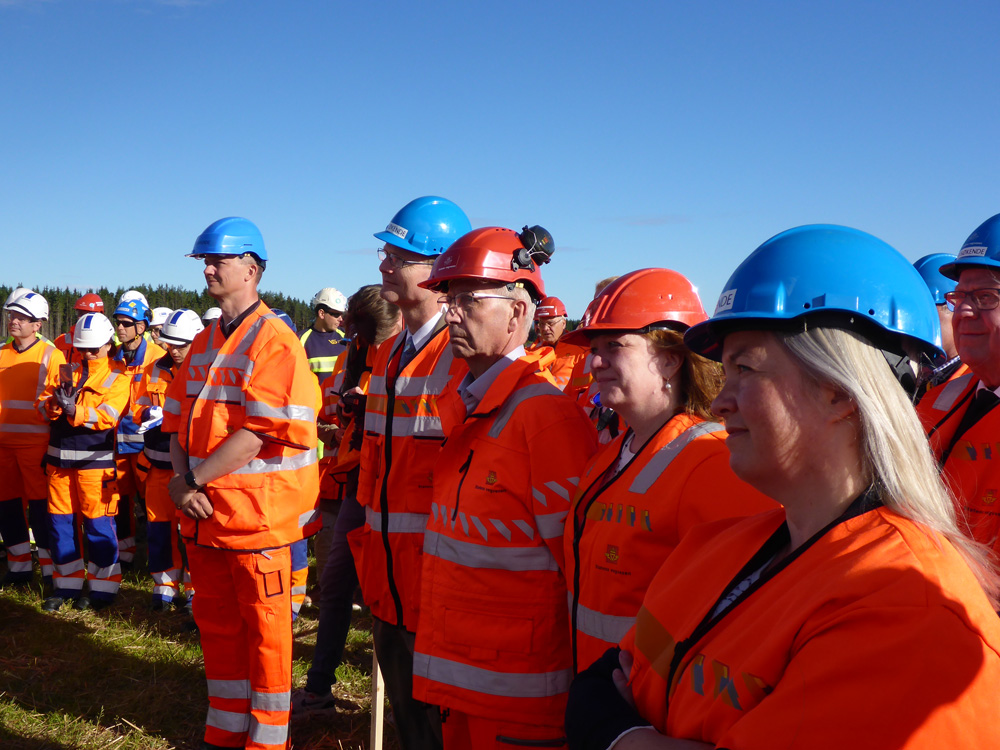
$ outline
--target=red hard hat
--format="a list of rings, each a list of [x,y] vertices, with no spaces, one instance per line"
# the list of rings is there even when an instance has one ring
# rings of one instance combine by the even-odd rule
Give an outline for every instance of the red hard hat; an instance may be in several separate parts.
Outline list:
[[[552,296],[544,298],[537,303],[534,319],[538,320],[548,319],[556,317],[567,317],[567,312],[565,306],[559,298]]]
[[[105,308],[103,301],[100,296],[94,293],[87,293],[79,298],[74,305],[75,310],[87,312],[98,312],[103,313]]]
[[[526,233],[544,231],[537,227],[526,229],[520,234],[512,230],[498,227],[486,227],[471,231],[458,239],[435,261],[429,279],[420,283],[421,287],[444,292],[450,281],[464,279],[523,284],[536,300],[545,296],[539,265],[546,262],[551,254],[551,237],[545,232],[547,239],[539,242],[540,250],[534,242],[530,248],[524,242]]]
[[[708,318],[695,288],[687,278],[673,270],[652,268],[634,271],[622,276],[607,286],[588,306],[580,325],[572,333],[564,334],[561,340],[576,344],[588,344],[588,334],[616,331],[642,331],[660,327],[684,330]]]

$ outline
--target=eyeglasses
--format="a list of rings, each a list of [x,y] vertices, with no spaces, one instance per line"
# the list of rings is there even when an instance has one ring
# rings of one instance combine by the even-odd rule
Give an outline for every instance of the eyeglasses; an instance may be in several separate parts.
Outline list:
[[[127,320],[115,319],[114,322],[115,327],[131,328],[136,326],[137,322],[133,320]]]
[[[967,291],[951,291],[944,294],[946,302],[951,310],[955,310],[961,304],[968,299],[971,305],[980,310],[989,310],[996,309],[1000,303],[1000,288],[985,288]]]
[[[201,254],[192,256],[197,260],[202,261],[208,261],[214,264],[224,261],[231,260],[242,257],[242,255],[228,254],[217,254],[213,253],[211,254]]]
[[[433,265],[433,261],[413,261],[404,259],[396,254],[387,252],[384,248],[377,249],[377,256],[381,262],[388,260],[391,266],[395,269],[401,269],[405,267],[416,265]]]
[[[83,354],[98,354],[103,347],[75,347],[77,351]]]
[[[467,313],[474,309],[478,304],[478,300],[491,299],[504,299],[515,303],[517,300],[506,295],[488,294],[469,291],[450,296],[440,296],[437,301],[439,305],[445,306],[448,312],[453,312],[457,309],[461,310],[463,314]]]

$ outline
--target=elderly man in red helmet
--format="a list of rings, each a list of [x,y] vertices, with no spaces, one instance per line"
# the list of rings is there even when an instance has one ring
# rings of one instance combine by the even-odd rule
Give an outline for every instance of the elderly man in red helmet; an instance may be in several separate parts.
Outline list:
[[[566,330],[567,314],[565,306],[559,298],[552,296],[541,299],[536,307],[534,318],[537,337],[535,342],[527,351],[536,351],[548,348],[553,352],[554,360],[546,367],[559,388],[565,391],[577,363],[584,359],[590,350],[585,346],[566,342],[560,340]]]
[[[542,365],[542,355],[524,350],[536,303],[545,293],[538,264],[547,261],[553,247],[550,235],[538,226],[521,232],[489,226],[463,235],[437,260],[424,287],[441,292],[453,355],[467,363],[469,374],[456,377],[439,402],[447,440],[434,466],[431,514],[425,534],[419,619],[414,660],[414,697],[442,707],[444,749],[493,747],[499,739],[514,745],[563,746],[563,714],[572,670],[560,537],[578,477],[596,448],[595,430],[575,402],[560,391]]]

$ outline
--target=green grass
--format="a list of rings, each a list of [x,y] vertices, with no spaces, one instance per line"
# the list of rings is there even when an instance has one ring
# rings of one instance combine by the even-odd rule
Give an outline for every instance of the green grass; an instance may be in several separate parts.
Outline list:
[[[152,586],[149,576],[128,572],[116,605],[100,612],[78,612],[66,607],[54,614],[40,611],[42,588],[0,590],[0,748],[7,750],[106,750],[188,750],[200,747],[208,703],[198,634],[184,629],[189,618],[182,612],[154,613],[146,610]],[[339,705],[336,714],[292,719],[292,746],[300,750],[368,748],[372,651],[369,615],[356,616],[334,690]],[[317,610],[307,608],[294,624],[293,685],[302,686],[314,652]],[[391,728],[387,726],[385,749],[397,748]]]

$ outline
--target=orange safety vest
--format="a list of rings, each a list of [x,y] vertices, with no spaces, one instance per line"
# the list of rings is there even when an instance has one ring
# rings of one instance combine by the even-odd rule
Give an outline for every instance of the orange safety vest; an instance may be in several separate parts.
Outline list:
[[[712,622],[705,622],[715,605],[769,557],[786,535],[783,510],[700,526],[689,533],[652,580],[635,627],[621,643],[635,657],[630,682],[638,712],[664,734],[740,750],[878,748],[921,750],[996,747],[1000,732],[1000,714],[995,707],[1000,688],[1000,622],[967,565],[948,541],[882,507],[843,517],[807,548],[748,588],[749,593]],[[667,684],[675,667],[668,700]]]
[[[38,446],[47,444],[50,430],[48,417],[38,402],[48,387],[50,394],[59,384],[59,369],[65,362],[65,357],[52,344],[36,338],[23,353],[16,350],[12,341],[0,347],[0,447]]]
[[[593,377],[591,371],[591,357],[589,351],[585,351],[583,356],[575,362],[567,385],[563,390],[569,395],[575,398],[580,397],[586,398],[586,395],[593,382]],[[597,392],[595,387],[594,394]]]
[[[336,449],[326,454],[321,461],[321,489],[328,490],[320,496],[342,499],[343,489],[347,487],[350,472],[359,467],[361,454],[360,450],[351,448],[351,443],[358,431],[363,429],[353,414],[342,427],[344,431],[341,440]],[[331,424],[339,424],[337,409],[341,400],[344,383],[347,351],[337,357],[333,373],[323,382],[323,410],[319,420]],[[370,345],[366,351],[365,369],[357,385],[366,395],[378,346]]]
[[[53,344],[67,357],[72,349],[72,339],[75,326],[69,332],[61,334],[54,340]]]
[[[626,466],[615,472],[626,434],[602,448],[589,464],[581,480],[564,538],[575,669],[583,670],[621,640],[633,624],[650,580],[660,565],[692,527],[700,523],[754,514],[775,508],[776,503],[738,478],[731,470],[725,440],[727,434],[723,425],[682,413],[673,417],[643,446],[631,446],[638,451]]]
[[[158,345],[143,338],[140,342],[130,363],[125,360],[125,349],[121,345],[109,358],[112,368],[118,369],[128,377],[130,386],[129,409],[129,416],[120,421],[116,431],[116,452],[119,456],[143,452],[144,436],[137,432],[139,426],[131,417],[131,410],[142,387],[143,378],[147,375],[151,365],[168,354]]]
[[[448,333],[442,317],[438,329],[395,378],[389,368],[399,360],[405,335],[399,334],[379,346],[369,384],[357,499],[366,511],[366,524],[348,534],[365,602],[376,617],[415,633],[420,593],[419,583],[424,535],[431,504],[432,472],[445,436],[437,402],[453,376],[467,372],[464,361],[453,359]]]
[[[434,498],[425,536],[419,623],[415,645],[413,691],[417,699],[484,718],[503,719],[516,715],[518,723],[560,724],[572,675],[563,566],[563,527],[581,471],[597,446],[595,432],[572,399],[565,396],[539,366],[538,357],[529,354],[508,365],[490,386],[476,409],[468,417],[456,389],[462,378],[455,378],[441,407],[449,437],[434,467]],[[448,431],[447,422],[453,419],[459,424]]]
[[[141,425],[144,409],[155,406],[163,408],[166,391],[173,379],[176,366],[169,353],[148,365],[141,378],[132,409],[132,420],[137,427]],[[172,470],[172,466],[169,449],[169,434],[163,432],[161,427],[143,432],[144,452],[151,465],[159,469]]]
[[[959,520],[973,538],[1000,553],[1000,455],[998,451],[998,436],[1000,432],[1000,406],[993,409],[955,440],[955,433],[976,391],[979,380],[971,371],[962,376],[949,381],[931,390],[917,406],[917,412],[927,432],[932,450],[939,461],[946,450],[951,449],[942,468],[942,476],[956,498]]]
[[[317,508],[319,479],[315,446],[317,442],[316,417],[320,405],[319,388],[297,337],[262,301],[226,339],[217,320],[196,336],[184,362],[167,388],[162,431],[176,433],[193,469],[206,459],[237,429],[249,429],[265,439],[259,453],[247,465],[208,484],[204,490],[214,507],[214,514],[204,521],[181,516],[181,533],[199,545],[239,550],[264,550],[289,544],[317,532],[321,522]]]
[[[71,362],[71,384],[79,389],[75,398],[76,410],[72,418],[65,417],[48,387],[38,402],[52,421],[46,458],[47,465],[68,469],[114,469],[114,429],[128,405],[129,384],[126,376],[111,366],[109,359],[105,357],[96,360]]]

